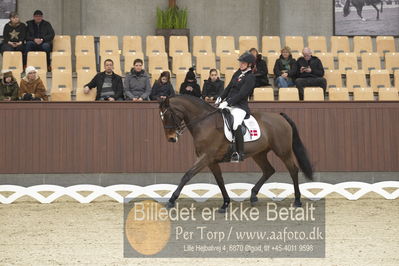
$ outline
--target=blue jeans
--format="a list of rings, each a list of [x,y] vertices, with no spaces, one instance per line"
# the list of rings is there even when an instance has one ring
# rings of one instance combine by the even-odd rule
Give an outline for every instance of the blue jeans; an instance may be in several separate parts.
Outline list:
[[[46,42],[41,43],[43,44],[38,45],[33,41],[27,41],[26,44],[26,51],[27,53],[31,51],[42,51],[46,52],[47,56],[47,65],[50,66],[50,54],[52,49],[51,44],[52,43]]]
[[[280,88],[285,88],[294,86],[295,84],[292,80],[288,79],[283,78],[285,77],[279,76],[276,81],[277,87]]]

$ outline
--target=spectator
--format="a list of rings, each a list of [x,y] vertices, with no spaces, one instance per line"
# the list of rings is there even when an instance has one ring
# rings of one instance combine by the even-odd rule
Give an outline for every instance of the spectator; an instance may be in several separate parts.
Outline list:
[[[122,78],[118,75],[113,72],[113,61],[110,59],[106,59],[104,62],[104,67],[105,71],[97,74],[89,83],[85,85],[84,90],[84,94],[88,94],[91,88],[97,88],[96,101],[108,101],[123,100],[123,89]]]
[[[165,72],[162,72],[159,79],[153,85],[150,97],[151,100],[157,100],[159,101],[164,99],[175,95],[175,92],[173,87],[170,81],[170,73],[167,71],[163,71]]]
[[[54,38],[55,34],[51,24],[43,19],[43,14],[41,10],[36,10],[33,15],[33,20],[27,21],[27,37],[26,50],[27,52],[34,51],[45,51],[47,54],[47,59],[48,71],[51,72],[51,66],[50,55],[52,48],[52,42]]]
[[[321,60],[314,56],[313,57],[311,49],[306,47],[302,52],[303,56],[298,59],[294,65],[293,74],[294,79],[295,77],[295,84],[299,91],[300,100],[303,100],[304,88],[307,87],[322,87],[326,91],[326,80],[327,79],[323,78],[324,74],[324,70]]]
[[[148,100],[151,93],[151,89],[150,78],[143,68],[143,60],[139,59],[135,59],[133,68],[131,70],[127,75],[124,82],[124,89],[125,99],[131,101],[139,101]]]
[[[28,66],[25,71],[26,75],[21,81],[20,86],[19,96],[21,100],[26,101],[47,101],[48,99],[47,95],[46,94],[46,89],[40,77],[38,76],[37,71],[34,66]]]
[[[285,88],[290,87],[295,85],[295,84],[292,79],[292,73],[291,73],[295,63],[296,63],[296,60],[292,58],[291,50],[289,47],[285,47],[281,50],[281,54],[279,58],[279,59],[276,60],[274,67],[275,83],[278,88]]]
[[[185,94],[193,96],[200,98],[201,97],[201,93],[199,85],[197,83],[196,76],[194,72],[194,68],[190,68],[186,75],[184,82],[181,85],[180,90],[180,94],[184,95]]]
[[[20,22],[19,15],[15,12],[11,12],[9,17],[11,21],[4,26],[3,35],[4,40],[1,51],[2,53],[6,51],[17,51],[22,52],[23,56],[24,65],[26,65],[25,47],[26,31],[26,25]]]
[[[252,71],[253,71],[254,75],[255,75],[256,81],[255,87],[269,86],[268,75],[268,71],[266,62],[262,59],[262,55],[260,54],[256,48],[252,48],[248,51],[256,58],[255,64]]]
[[[0,101],[14,101],[18,99],[19,88],[18,84],[11,71],[9,70],[4,70],[3,73],[3,77],[0,83]]]
[[[216,69],[211,69],[209,73],[209,77],[208,79],[204,81],[204,86],[202,90],[202,96],[205,101],[210,102],[208,101],[213,101],[217,99],[223,91],[224,87],[224,82],[218,77],[218,73]]]

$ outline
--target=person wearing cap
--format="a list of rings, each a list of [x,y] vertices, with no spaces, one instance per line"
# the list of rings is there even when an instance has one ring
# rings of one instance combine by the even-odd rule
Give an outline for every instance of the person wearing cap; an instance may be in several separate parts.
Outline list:
[[[196,76],[194,72],[194,68],[190,68],[186,75],[184,82],[181,84],[179,93],[182,95],[189,95],[194,96],[199,98],[202,96],[201,93],[200,87],[197,83]]]
[[[239,57],[240,67],[234,74],[230,82],[215,103],[219,105],[220,110],[225,108],[229,109],[234,118],[233,129],[233,134],[235,141],[235,150],[232,155],[231,162],[238,162],[244,160],[244,146],[242,129],[241,125],[246,116],[250,115],[250,110],[248,104],[248,98],[254,89],[256,81],[255,75],[253,74],[252,69],[255,63],[255,58],[250,52],[246,52]]]
[[[19,87],[17,82],[15,78],[14,78],[11,70],[4,70],[2,71],[3,75],[2,79],[0,82],[0,101],[13,101],[18,100]]]
[[[4,26],[3,33],[3,37],[4,39],[1,51],[2,53],[6,51],[18,51],[24,54],[25,52],[26,27],[26,25],[20,21],[19,15],[15,12],[11,12],[9,17],[11,21]],[[26,57],[23,56],[25,66]]]
[[[52,48],[52,42],[55,36],[55,33],[51,24],[47,21],[43,19],[43,12],[39,10],[36,10],[33,15],[33,20],[27,21],[27,34],[26,41],[27,39],[26,48],[27,52],[34,51],[45,51],[47,55],[47,61],[48,71],[51,71],[50,63],[51,63],[50,59],[50,55]]]
[[[46,94],[46,89],[44,85],[42,80],[40,78],[37,73],[37,70],[32,66],[28,66],[25,70],[26,75],[21,81],[20,85],[19,98],[24,101],[47,101],[48,99],[47,95]]]

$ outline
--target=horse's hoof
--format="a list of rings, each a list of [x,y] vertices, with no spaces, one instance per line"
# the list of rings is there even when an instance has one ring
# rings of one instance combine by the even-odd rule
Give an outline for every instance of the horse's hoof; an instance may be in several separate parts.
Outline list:
[[[226,208],[219,208],[218,213],[223,213],[221,214],[226,213]]]
[[[259,200],[258,201],[258,197],[254,196],[256,197],[251,197],[250,200],[252,206],[255,206]]]
[[[167,209],[170,209],[175,207],[175,202],[168,202],[166,206]]]
[[[301,201],[295,201],[294,204],[295,207],[302,207],[302,205]]]
[[[364,18],[360,19],[365,22],[368,21]]]

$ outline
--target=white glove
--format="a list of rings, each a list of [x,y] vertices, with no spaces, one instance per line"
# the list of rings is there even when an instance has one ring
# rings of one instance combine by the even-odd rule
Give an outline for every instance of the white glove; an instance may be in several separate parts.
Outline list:
[[[228,105],[228,104],[225,100],[224,102],[220,103],[219,107],[217,108],[222,109],[223,109],[227,107]]]
[[[221,97],[218,97],[216,101],[215,100],[215,104],[217,104],[221,103],[222,100]]]

